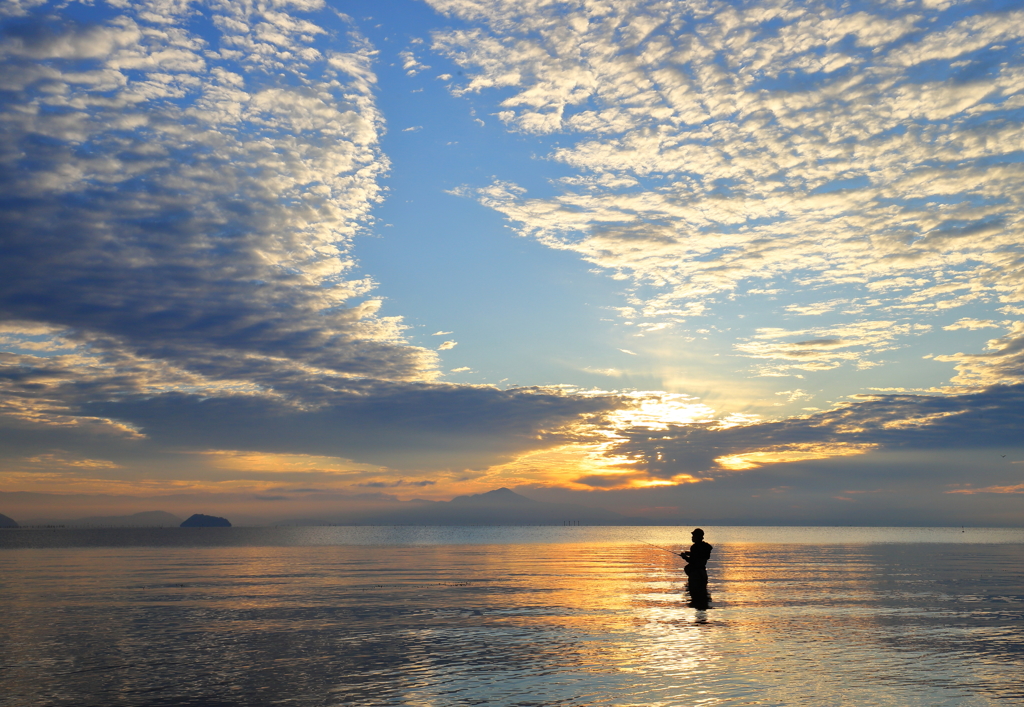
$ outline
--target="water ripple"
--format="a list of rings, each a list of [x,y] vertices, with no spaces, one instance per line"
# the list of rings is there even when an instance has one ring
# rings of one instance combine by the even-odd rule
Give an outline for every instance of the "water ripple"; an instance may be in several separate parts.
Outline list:
[[[711,569],[713,609],[688,608],[678,559],[640,543],[600,541],[592,543],[264,545],[56,548],[0,551],[0,666],[5,686],[0,705],[64,705],[197,706],[230,705],[487,706],[692,705],[991,705],[1023,701],[1024,544],[809,544],[717,543]]]

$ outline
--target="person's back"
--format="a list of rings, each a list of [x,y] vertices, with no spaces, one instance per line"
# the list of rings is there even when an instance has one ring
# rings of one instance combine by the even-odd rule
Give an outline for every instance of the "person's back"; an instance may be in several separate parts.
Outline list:
[[[701,539],[692,544],[686,558],[689,565],[693,565],[705,569],[710,557],[713,546]]]

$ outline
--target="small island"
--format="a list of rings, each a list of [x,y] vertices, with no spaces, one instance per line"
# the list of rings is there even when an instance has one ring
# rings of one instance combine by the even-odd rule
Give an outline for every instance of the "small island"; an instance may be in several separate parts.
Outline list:
[[[180,524],[180,527],[231,527],[231,523],[225,518],[201,514],[194,514]]]
[[[19,524],[11,518],[3,514],[0,514],[0,528],[20,528]]]

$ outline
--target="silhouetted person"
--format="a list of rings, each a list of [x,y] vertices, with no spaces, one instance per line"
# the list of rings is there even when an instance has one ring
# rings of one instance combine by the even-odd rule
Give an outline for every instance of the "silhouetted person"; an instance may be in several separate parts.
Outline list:
[[[710,598],[707,587],[708,583],[708,577],[706,568],[713,546],[704,541],[704,530],[697,528],[692,531],[693,543],[689,551],[680,552],[680,556],[687,561],[684,571],[688,578],[687,589],[692,601],[691,605],[697,608],[707,608]]]

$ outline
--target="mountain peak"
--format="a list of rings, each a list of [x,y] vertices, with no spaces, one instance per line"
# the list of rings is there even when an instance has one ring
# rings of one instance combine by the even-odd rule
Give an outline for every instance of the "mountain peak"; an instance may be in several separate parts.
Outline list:
[[[531,504],[536,504],[539,502],[516,493],[505,487],[483,493],[456,497],[451,500],[451,503],[468,504],[499,504],[503,505],[514,504],[518,505]]]

